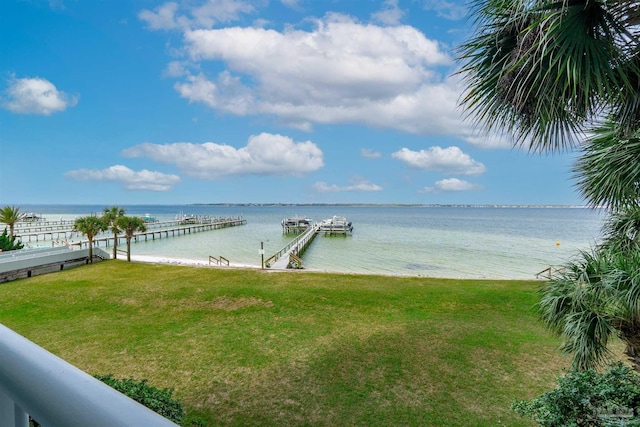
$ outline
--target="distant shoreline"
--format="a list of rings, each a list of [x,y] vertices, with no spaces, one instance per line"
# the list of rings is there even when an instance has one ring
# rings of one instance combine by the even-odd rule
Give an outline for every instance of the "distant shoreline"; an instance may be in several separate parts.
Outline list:
[[[261,206],[265,207],[272,206],[277,207],[288,206],[331,207],[335,206],[342,207],[416,207],[439,208],[564,208],[591,209],[593,207],[582,205],[520,205],[516,204],[512,205],[490,204],[389,204],[381,203],[377,204],[357,203],[192,203],[185,206]],[[604,209],[604,207],[599,206],[594,209]]]
[[[187,206],[240,207],[401,207],[424,208],[478,208],[501,209],[607,209],[607,206],[601,206],[593,207],[585,205],[567,205],[545,204],[413,204],[391,203],[203,203],[200,202],[196,203],[174,204],[151,204],[109,203],[102,204],[48,203],[14,203],[15,206],[40,206],[44,207],[63,206],[77,207],[82,206],[138,206],[143,207],[166,206]]]

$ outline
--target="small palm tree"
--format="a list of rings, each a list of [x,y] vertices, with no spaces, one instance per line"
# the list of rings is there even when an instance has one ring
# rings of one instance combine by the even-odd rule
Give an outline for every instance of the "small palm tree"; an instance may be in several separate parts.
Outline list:
[[[0,222],[7,224],[9,227],[9,238],[13,238],[14,232],[15,223],[19,221],[25,217],[25,213],[21,213],[18,207],[14,206],[6,206],[0,209]]]
[[[636,371],[640,371],[640,208],[634,208],[611,216],[604,225],[604,241],[591,252],[582,252],[577,259],[569,263],[541,289],[540,311],[543,322],[553,331],[564,338],[563,350],[573,355],[573,367],[579,369],[595,368],[603,364],[610,354],[608,344],[613,337],[617,336],[626,344],[625,353]]]
[[[105,223],[104,219],[96,216],[88,216],[77,218],[74,222],[74,231],[78,231],[87,236],[89,244],[89,262],[93,263],[93,240],[95,236],[101,232],[106,230],[109,226]]]
[[[137,217],[126,216],[118,217],[116,221],[119,228],[125,233],[127,248],[127,261],[130,262],[131,260],[131,240],[136,232],[142,232],[146,231],[146,226],[144,222],[141,218]]]
[[[118,235],[122,230],[118,227],[117,218],[124,216],[125,212],[123,208],[119,208],[118,206],[114,206],[110,208],[105,208],[103,212],[103,217],[104,221],[108,224],[109,229],[113,232],[114,237],[113,244],[113,259],[117,259],[117,239]]]

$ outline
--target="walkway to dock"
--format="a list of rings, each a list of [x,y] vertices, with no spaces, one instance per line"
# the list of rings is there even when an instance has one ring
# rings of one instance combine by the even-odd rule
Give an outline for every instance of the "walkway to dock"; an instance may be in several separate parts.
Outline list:
[[[283,248],[275,254],[270,257],[265,261],[265,265],[267,268],[283,270],[289,268],[302,268],[302,262],[300,258],[304,251],[317,235],[320,229],[320,224],[315,223],[304,232],[296,237]]]
[[[178,221],[169,223],[177,223],[178,225],[161,228],[160,229],[149,227],[147,231],[135,233],[132,238],[133,242],[153,240],[195,233],[203,231],[207,231],[246,224],[246,220],[241,217],[236,218],[218,219],[211,219],[194,223],[182,224]],[[114,240],[113,235],[93,239],[93,245],[99,247],[102,242],[107,246]],[[71,246],[88,247],[88,240],[80,240],[82,241],[69,243]],[[118,245],[126,242],[126,238],[122,233],[118,237]],[[160,224],[168,224],[166,223],[153,223],[153,225]]]
[[[246,220],[241,217],[233,218],[214,218],[206,217],[187,221],[181,220],[146,223],[147,231],[135,233],[132,239],[133,242],[152,240],[229,227],[246,224]],[[15,228],[15,236],[24,243],[44,241],[51,241],[52,244],[83,247],[88,247],[88,240],[82,239],[83,234],[73,229],[73,221],[61,221],[44,224],[35,223]],[[113,234],[108,230],[94,237],[93,245],[98,247],[102,244],[107,247],[113,244]],[[118,245],[126,242],[126,236],[121,232],[118,236]],[[69,240],[74,237],[81,239],[77,241]]]

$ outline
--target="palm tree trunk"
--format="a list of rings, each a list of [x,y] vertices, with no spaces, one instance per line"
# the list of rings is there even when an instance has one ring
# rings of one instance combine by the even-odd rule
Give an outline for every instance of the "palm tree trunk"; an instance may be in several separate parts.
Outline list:
[[[118,240],[117,235],[118,234],[114,233],[113,251],[113,259],[117,259],[117,244]]]
[[[130,258],[131,252],[131,237],[127,237],[127,261],[130,262],[131,260],[131,256]]]
[[[626,343],[625,354],[631,363],[634,370],[640,373],[640,323],[635,322],[624,324],[620,329],[620,338]]]
[[[93,238],[88,236],[89,257],[89,263],[92,263],[93,261]]]

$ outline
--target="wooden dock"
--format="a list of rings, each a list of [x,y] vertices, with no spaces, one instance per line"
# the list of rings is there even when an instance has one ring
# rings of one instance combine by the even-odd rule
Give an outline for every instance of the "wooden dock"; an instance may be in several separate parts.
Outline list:
[[[147,231],[135,233],[132,239],[133,242],[153,240],[230,227],[247,224],[243,217],[231,218],[214,218],[206,217],[187,222],[181,220],[146,223]],[[69,241],[73,238],[81,238],[83,234],[73,229],[73,221],[63,221],[44,224],[35,223],[15,228],[15,236],[24,243],[44,241],[51,241],[52,245],[56,244],[69,246],[88,247],[89,240]],[[102,245],[107,247],[113,244],[114,237],[110,231],[106,231],[96,236],[93,240],[93,244],[96,248]],[[122,232],[118,237],[118,245],[126,242],[126,238]]]
[[[180,221],[172,221],[169,223],[179,223],[172,227],[165,227],[149,229],[147,231],[135,233],[132,238],[132,242],[145,241],[171,237],[224,228],[237,226],[246,224],[246,220],[239,216],[238,218],[212,219],[195,223],[181,224]],[[113,235],[109,236],[99,237],[93,239],[93,245],[99,247],[101,242],[106,246],[109,246],[114,239]],[[88,240],[80,240],[82,241],[69,243],[71,246],[88,247]],[[118,237],[118,245],[126,242],[126,237],[121,234]],[[160,224],[168,224],[166,223],[153,223],[154,226]]]
[[[283,270],[289,268],[293,268],[298,269],[302,268],[302,264],[301,255],[317,235],[320,229],[320,224],[316,223],[311,226],[303,233],[297,236],[283,248],[275,254],[265,260],[265,265],[267,268]]]

